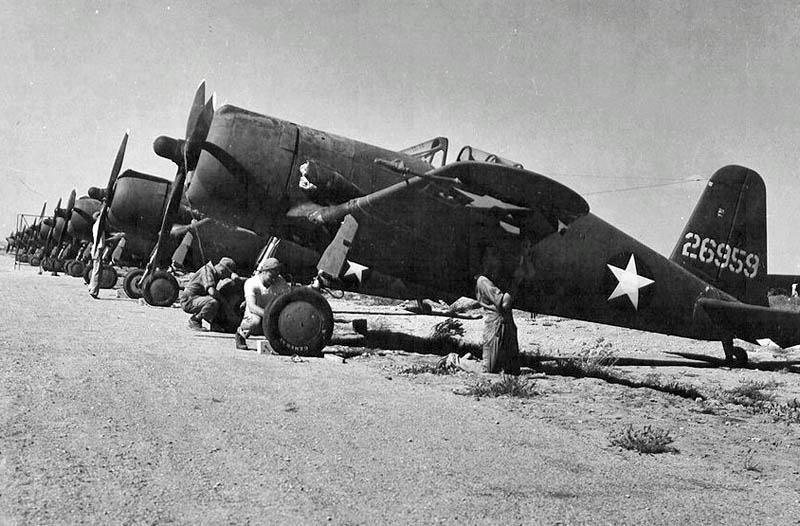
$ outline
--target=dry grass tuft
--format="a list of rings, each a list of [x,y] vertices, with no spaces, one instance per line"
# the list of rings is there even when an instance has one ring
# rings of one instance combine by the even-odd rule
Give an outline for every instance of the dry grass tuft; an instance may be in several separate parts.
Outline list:
[[[720,399],[726,402],[746,406],[753,406],[761,402],[767,402],[774,399],[774,394],[766,391],[774,390],[777,385],[775,382],[745,381],[738,386],[729,390],[723,390],[720,394]]]
[[[535,389],[535,382],[527,379],[520,375],[509,375],[501,374],[500,379],[496,381],[482,381],[466,389],[466,394],[478,397],[495,397],[506,396],[520,398],[530,398],[535,396],[539,393]]]
[[[465,333],[465,330],[462,323],[458,319],[452,318],[448,318],[443,321],[435,325],[431,333],[431,339],[463,337]]]
[[[603,339],[599,338],[596,342],[595,346],[591,348],[582,349],[578,355],[563,360],[558,363],[556,374],[571,376],[578,378],[585,377],[593,377],[603,379],[614,378],[613,369],[619,359],[613,355],[612,345],[608,343],[603,344]]]
[[[614,432],[609,435],[609,440],[612,445],[646,454],[655,454],[675,451],[670,445],[674,440],[670,435],[669,431],[647,425],[639,429],[634,428],[632,424],[622,429]]]
[[[417,375],[422,374],[445,375],[450,375],[454,374],[459,370],[453,367],[447,366],[445,362],[440,360],[439,363],[414,365],[404,368],[399,371],[399,374],[404,375]]]

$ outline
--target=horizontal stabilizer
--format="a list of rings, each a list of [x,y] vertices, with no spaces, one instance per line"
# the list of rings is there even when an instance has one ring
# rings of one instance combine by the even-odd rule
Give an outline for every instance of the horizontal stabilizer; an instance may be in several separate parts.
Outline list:
[[[800,344],[800,313],[731,301],[702,298],[696,302],[718,326],[730,329],[737,338],[754,343],[758,340],[768,338],[783,348],[790,347]]]

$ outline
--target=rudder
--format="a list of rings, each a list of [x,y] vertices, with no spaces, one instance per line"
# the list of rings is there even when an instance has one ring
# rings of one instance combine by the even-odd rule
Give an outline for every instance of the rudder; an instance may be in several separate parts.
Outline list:
[[[766,191],[764,182],[758,173],[742,166],[730,165],[722,168],[713,174],[708,183],[671,255],[670,259],[702,279],[746,303],[767,306],[767,242],[766,219]]]

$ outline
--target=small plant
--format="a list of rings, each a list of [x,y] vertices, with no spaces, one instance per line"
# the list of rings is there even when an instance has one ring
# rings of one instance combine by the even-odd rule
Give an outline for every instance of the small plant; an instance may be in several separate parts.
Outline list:
[[[493,397],[506,396],[520,398],[531,398],[538,394],[535,388],[535,382],[527,380],[523,376],[501,374],[500,379],[496,381],[482,381],[466,389],[464,393],[478,397]]]
[[[647,425],[639,429],[634,428],[632,424],[623,429],[609,434],[609,440],[611,444],[629,450],[634,450],[640,453],[651,454],[655,454],[673,451],[675,450],[669,446],[674,440],[670,435],[669,431]]]
[[[465,332],[463,325],[458,319],[452,318],[448,318],[443,321],[435,325],[432,331],[431,336],[432,339],[461,337],[464,336]]]
[[[448,375],[453,374],[458,370],[454,367],[447,366],[442,360],[439,363],[431,364],[411,365],[413,366],[402,368],[398,374],[407,375],[431,374],[438,375]]]
[[[762,470],[761,466],[756,462],[754,457],[755,455],[754,449],[750,448],[745,455],[743,461],[743,468],[747,471],[758,472],[759,474]]]
[[[610,343],[602,344],[602,340],[598,339],[594,348],[584,349],[577,355],[566,359],[560,362],[558,366],[559,372],[568,376],[606,378],[613,376],[612,369],[619,359],[613,355]]]
[[[746,406],[752,406],[762,402],[766,402],[771,401],[774,397],[774,393],[764,392],[775,388],[776,384],[772,382],[746,381],[739,384],[741,385],[729,390],[723,391],[721,398],[728,402]]]

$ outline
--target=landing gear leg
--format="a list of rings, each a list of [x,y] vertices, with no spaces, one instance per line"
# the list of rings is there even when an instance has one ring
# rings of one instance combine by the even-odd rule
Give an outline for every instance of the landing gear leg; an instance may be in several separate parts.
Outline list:
[[[747,363],[748,359],[747,353],[743,348],[733,345],[733,339],[727,339],[722,341],[723,348],[725,355],[725,362],[737,365],[743,365]]]

